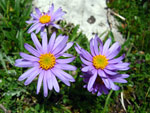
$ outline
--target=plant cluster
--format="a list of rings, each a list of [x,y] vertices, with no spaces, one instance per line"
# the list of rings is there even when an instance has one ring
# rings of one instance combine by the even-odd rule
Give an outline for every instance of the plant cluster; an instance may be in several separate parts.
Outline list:
[[[137,112],[150,111],[149,106],[150,95],[149,93],[150,89],[149,85],[150,81],[149,77],[150,71],[150,60],[148,39],[149,33],[149,21],[147,12],[149,11],[149,1],[141,0],[137,1],[133,0],[129,1],[121,0],[113,0],[107,5],[110,7],[116,12],[125,17],[127,21],[123,22],[118,19],[121,23],[119,29],[127,41],[121,47],[115,42],[114,44],[114,38],[111,30],[106,37],[104,43],[99,39],[100,35],[93,38],[89,43],[86,37],[82,32],[78,32],[79,26],[75,26],[71,24],[68,24],[64,21],[58,21],[63,19],[62,17],[65,13],[59,8],[55,13],[53,4],[48,13],[42,13],[36,8],[37,15],[31,12],[32,4],[30,0],[0,0],[0,42],[1,40],[0,50],[0,112],[8,111],[6,112],[23,112],[28,113],[37,112],[44,113],[55,112],[62,113],[81,112],[85,113],[90,112],[96,113],[103,112],[124,112],[125,110],[128,112]],[[26,73],[27,68],[19,68],[21,67],[29,67],[29,71],[35,71],[30,74]],[[130,62],[130,70],[127,69],[129,64],[123,62]],[[21,81],[26,78],[25,85]],[[56,65],[55,69],[48,71]],[[56,43],[50,43],[54,39]],[[41,86],[43,86],[43,90],[39,90]],[[34,20],[29,20],[32,16]],[[66,54],[57,54],[64,52]],[[34,56],[29,55],[31,52]],[[58,65],[62,63],[66,65]],[[111,62],[111,66],[107,65]],[[127,82],[129,83],[123,84],[119,84]],[[31,26],[26,24],[26,23],[31,24]],[[121,55],[126,52],[126,55]],[[69,54],[69,57],[64,56]],[[124,73],[123,70],[128,70]],[[92,56],[93,61],[90,60]],[[64,51],[68,48],[67,52]],[[53,58],[57,55],[57,58]],[[21,57],[21,59],[15,60]],[[109,94],[105,95],[101,93]],[[38,96],[36,93],[37,90]]]

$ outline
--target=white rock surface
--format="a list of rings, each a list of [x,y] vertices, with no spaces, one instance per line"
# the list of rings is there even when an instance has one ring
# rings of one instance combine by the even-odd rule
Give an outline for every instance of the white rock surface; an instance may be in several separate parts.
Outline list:
[[[82,32],[87,36],[89,40],[93,37],[95,33],[102,34],[103,32],[107,32],[100,38],[103,39],[106,34],[110,29],[110,27],[107,21],[107,10],[104,8],[108,7],[106,5],[106,0],[34,0],[33,2],[33,6],[36,7],[40,8],[41,11],[47,12],[47,11],[52,3],[54,3],[55,9],[55,10],[60,7],[66,12],[66,16],[65,14],[64,18],[67,22],[68,23],[72,23],[76,25],[80,24],[80,31],[84,31]],[[115,40],[120,42],[122,44],[124,41],[121,34],[118,31],[117,33],[116,22],[113,17],[114,16],[109,17],[111,18],[112,29],[111,29],[114,34],[115,38]]]

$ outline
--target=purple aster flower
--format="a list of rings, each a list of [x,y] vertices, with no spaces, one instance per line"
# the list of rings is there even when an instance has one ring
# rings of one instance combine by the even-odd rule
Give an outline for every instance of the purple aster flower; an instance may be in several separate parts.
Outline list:
[[[89,91],[93,93],[92,94],[98,93],[97,94],[97,96],[100,96],[102,93],[107,94],[108,94],[110,89],[108,88],[107,88],[102,79],[100,76],[97,76],[97,77],[92,87]],[[130,76],[127,74],[121,74],[119,75],[119,74],[114,76],[110,76],[110,80],[111,78],[112,82],[123,83],[127,83],[127,81],[123,78],[126,78]],[[89,79],[94,75],[90,72],[84,72],[86,73],[82,73],[84,74],[80,76],[82,77],[84,82],[87,83],[89,82]],[[88,84],[84,85],[84,88],[87,88],[88,85],[86,85]]]
[[[51,90],[54,88],[57,93],[60,90],[56,77],[62,81],[62,82],[68,86],[70,86],[70,82],[74,82],[75,80],[72,76],[64,71],[62,70],[76,70],[76,67],[69,64],[68,63],[72,62],[75,58],[74,56],[68,53],[64,53],[73,45],[73,42],[71,42],[67,43],[68,37],[69,36],[65,36],[59,35],[56,39],[56,34],[55,32],[52,34],[50,39],[48,43],[47,39],[47,35],[44,31],[42,34],[41,32],[42,42],[42,46],[33,32],[31,35],[32,41],[33,41],[36,48],[36,49],[32,47],[32,46],[28,44],[24,44],[25,49],[29,51],[32,55],[31,55],[21,52],[20,55],[23,58],[21,59],[17,59],[15,65],[15,66],[20,67],[27,67],[31,68],[29,69],[24,73],[20,76],[18,80],[21,81],[25,79],[26,79],[25,83],[23,84],[27,85],[29,84],[38,76],[37,90],[37,94],[39,93],[42,82],[43,81],[44,94],[45,98],[48,94],[48,89]],[[63,56],[64,57],[70,57],[66,59],[64,59],[58,58]]]
[[[48,12],[46,13],[41,13],[39,9],[37,8],[35,8],[36,14],[36,15],[32,13],[31,14],[31,18],[32,16],[33,20],[25,21],[29,24],[34,24],[29,28],[28,33],[34,32],[32,31],[36,30],[35,34],[36,33],[40,32],[38,31],[43,31],[45,27],[45,26],[49,26],[50,25],[56,28],[60,29],[59,25],[57,25],[53,22],[63,19],[62,16],[66,13],[64,12],[63,12],[61,8],[57,9],[55,13],[54,11],[54,7],[53,3],[51,7],[50,7]]]
[[[78,53],[79,53],[81,61],[83,62],[83,68],[81,69],[82,71],[87,73],[90,71],[91,73],[89,77],[87,88],[90,92],[94,88],[97,81],[102,81],[98,83],[102,84],[103,83],[102,87],[103,86],[109,90],[111,89],[114,90],[118,90],[119,88],[118,86],[113,83],[116,82],[126,82],[121,78],[125,78],[126,77],[122,77],[122,75],[118,73],[118,71],[127,70],[129,69],[129,63],[123,63],[122,60],[123,60],[125,56],[124,54],[121,56],[117,58],[115,58],[118,54],[120,51],[120,47],[118,42],[114,43],[110,48],[111,38],[108,39],[104,45],[103,44],[99,37],[95,36],[95,38],[90,40],[90,46],[91,54],[87,51],[82,48],[77,44],[77,45],[75,48]],[[105,92],[106,94],[106,89]],[[116,80],[113,80],[114,79]]]

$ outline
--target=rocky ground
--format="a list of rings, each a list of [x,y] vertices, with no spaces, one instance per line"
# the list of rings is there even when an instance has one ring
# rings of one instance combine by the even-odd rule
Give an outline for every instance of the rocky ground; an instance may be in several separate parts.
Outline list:
[[[36,7],[41,8],[39,9],[46,12],[51,4],[54,3],[55,7],[55,10],[61,6],[66,13],[66,14],[64,17],[65,21],[67,21],[67,23],[72,23],[76,25],[80,25],[80,31],[81,31],[86,35],[89,40],[97,33],[100,34],[104,33],[104,34],[101,38],[102,40],[110,29],[113,33],[116,41],[119,41],[121,45],[124,41],[121,34],[118,32],[117,25],[119,25],[119,23],[114,19],[114,15],[118,16],[119,18],[124,19],[124,18],[117,14],[116,14],[109,9],[108,9],[106,4],[106,0],[100,0],[102,1],[96,0],[34,0],[33,2],[33,6]],[[34,12],[34,9],[33,10]]]

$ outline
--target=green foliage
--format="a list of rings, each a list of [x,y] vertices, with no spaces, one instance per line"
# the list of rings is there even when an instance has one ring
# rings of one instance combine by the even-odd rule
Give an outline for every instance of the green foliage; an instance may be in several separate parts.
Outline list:
[[[121,15],[126,18],[126,21],[123,21],[116,17],[121,24],[119,27],[118,25],[118,27],[120,31],[127,40],[126,41],[122,46],[122,52],[126,52],[126,57],[125,61],[127,61],[131,63],[130,68],[131,66],[130,72],[129,70],[130,77],[128,78],[129,84],[123,88],[125,105],[128,112],[150,112],[149,100],[150,100],[149,94],[150,86],[149,88],[150,78],[150,53],[149,55],[150,50],[150,46],[149,41],[150,33],[149,29],[150,29],[150,1],[146,0],[112,0],[108,3],[108,7],[109,7],[117,13]]]
[[[127,84],[118,84],[122,88],[118,91],[110,91],[109,95],[103,95],[99,97],[93,95],[83,88],[84,83],[82,82],[82,78],[80,78],[81,72],[81,62],[78,55],[73,46],[68,52],[76,56],[76,60],[72,64],[79,68],[73,72],[68,72],[76,79],[76,83],[72,83],[71,87],[66,87],[63,83],[59,81],[59,84],[61,88],[60,93],[56,93],[55,91],[49,92],[48,98],[44,98],[43,93],[43,87],[38,95],[36,95],[37,78],[28,86],[23,85],[24,81],[20,82],[16,79],[27,69],[16,68],[14,65],[15,60],[19,58],[19,52],[26,51],[23,46],[25,42],[33,45],[30,35],[26,32],[28,28],[27,24],[24,22],[30,18],[31,8],[32,1],[28,0],[0,0],[0,63],[0,105],[2,105],[9,111],[13,113],[20,112],[29,113],[50,113],[48,112],[57,113],[80,113],[78,112],[85,113],[93,112],[91,113],[110,112],[125,112],[123,106],[120,101],[122,92],[123,96],[124,102],[127,112],[131,113],[138,112],[150,112],[150,86],[149,88],[150,80],[150,59],[148,39],[149,35],[149,14],[144,14],[149,11],[149,1],[139,0],[140,1],[130,0],[114,0],[111,4],[107,4],[114,10],[123,16],[128,20],[125,22],[123,22],[118,19],[122,23],[123,27],[119,27],[119,29],[123,35],[127,40],[122,46],[121,53],[126,53],[125,61],[130,62],[131,69],[127,72],[130,76]],[[75,26],[67,23],[63,21],[59,23],[63,30],[51,29],[51,33],[56,30],[57,35],[61,34],[69,36],[69,41],[73,41],[78,44],[85,49],[89,51],[89,43],[86,37],[83,33],[78,31],[79,26]],[[104,40],[105,41],[108,37],[112,37],[114,43],[114,37],[112,32],[110,31]],[[0,107],[0,112],[4,113],[3,111]],[[38,33],[39,41],[41,39]]]
[[[126,18],[126,21],[124,23],[122,20],[122,25],[118,27],[120,31],[126,38],[130,32],[130,38],[132,38],[134,39],[136,43],[134,44],[138,49],[146,52],[150,52],[150,46],[149,42],[150,32],[150,1],[148,0],[112,0],[112,2],[108,4],[108,7],[112,8],[115,12],[121,15]],[[120,20],[119,17],[118,20]]]

